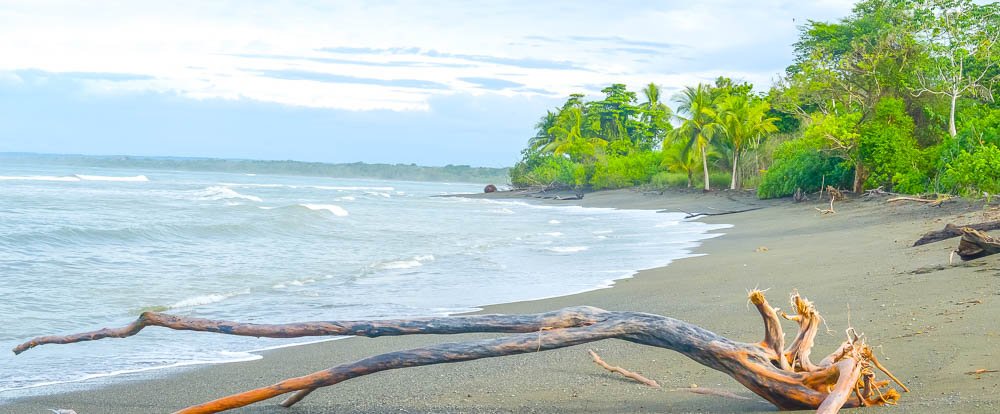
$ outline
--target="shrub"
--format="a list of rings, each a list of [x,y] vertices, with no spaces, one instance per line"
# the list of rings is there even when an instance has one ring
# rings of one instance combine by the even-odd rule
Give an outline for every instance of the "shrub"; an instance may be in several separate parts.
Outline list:
[[[660,160],[657,154],[648,151],[640,152],[636,151],[624,156],[610,156],[594,165],[594,171],[590,183],[593,189],[619,188],[630,187],[649,182],[652,176],[659,171]]]
[[[758,197],[762,199],[774,198],[792,195],[798,187],[807,192],[818,191],[824,182],[835,187],[841,187],[850,186],[853,176],[853,168],[845,164],[841,159],[820,151],[816,143],[805,139],[799,139],[781,143],[774,152],[774,160],[770,168],[764,172],[758,191]]]
[[[904,187],[911,192],[923,192],[924,186],[919,184],[925,176],[917,170],[920,154],[917,149],[917,143],[913,134],[914,122],[907,112],[903,101],[896,98],[883,98],[876,106],[873,116],[860,127],[860,137],[858,145],[859,156],[870,173],[866,181],[866,187],[873,188],[881,186],[892,192],[896,183],[905,182]]]
[[[523,160],[519,162],[510,170],[511,184],[516,187],[545,186],[555,183],[565,186],[577,186],[576,164],[562,156],[531,154],[527,154]]]
[[[974,152],[962,151],[947,167],[941,179],[942,186],[957,194],[979,196],[983,191],[992,194],[1000,194],[1000,148],[991,144],[978,147]]]
[[[678,173],[665,171],[661,171],[653,175],[649,183],[655,188],[665,189],[666,188],[688,188],[688,178],[686,173]]]

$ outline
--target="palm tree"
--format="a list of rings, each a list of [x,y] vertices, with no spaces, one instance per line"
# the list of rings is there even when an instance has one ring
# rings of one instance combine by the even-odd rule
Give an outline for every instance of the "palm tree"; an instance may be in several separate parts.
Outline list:
[[[585,138],[583,130],[584,122],[584,115],[581,107],[569,107],[560,112],[553,125],[547,132],[554,138],[549,144],[541,149],[544,152],[550,152],[556,155],[568,155],[575,161],[581,161],[594,157],[596,148],[606,145],[606,141],[595,137]]]
[[[661,166],[665,167],[672,172],[685,173],[687,176],[687,188],[693,187],[693,174],[699,167],[699,160],[693,151],[688,150],[687,146],[682,142],[678,142],[674,144],[665,146],[662,153],[663,155]]]
[[[704,176],[704,191],[710,191],[710,180],[707,159],[707,148],[718,131],[722,129],[716,121],[716,112],[713,106],[713,97],[710,85],[700,84],[696,87],[687,87],[673,99],[678,103],[676,118],[681,122],[680,126],[670,132],[669,137],[673,141],[683,140],[688,150],[695,146],[700,151]]]
[[[549,110],[535,125],[536,135],[529,140],[528,147],[531,152],[541,152],[542,149],[548,147],[551,143],[555,141],[555,137],[548,131],[555,125],[559,113]]]
[[[671,109],[660,101],[661,89],[655,84],[650,82],[642,91],[647,101],[639,107],[642,111],[641,120],[647,127],[647,144],[651,149],[655,147],[659,144],[663,137],[672,127],[668,121],[673,115]]]
[[[736,189],[740,187],[738,169],[740,156],[751,140],[758,140],[763,136],[777,131],[776,122],[778,118],[766,116],[771,107],[767,102],[759,99],[754,99],[745,95],[733,95],[725,98],[719,105],[718,122],[722,127],[723,136],[727,139],[732,154],[732,172],[730,189]]]

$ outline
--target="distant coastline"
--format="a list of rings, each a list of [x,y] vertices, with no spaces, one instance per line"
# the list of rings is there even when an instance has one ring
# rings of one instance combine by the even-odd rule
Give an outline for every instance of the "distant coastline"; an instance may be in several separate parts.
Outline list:
[[[441,182],[466,182],[504,184],[509,182],[509,168],[477,167],[467,165],[421,166],[416,164],[356,163],[331,163],[282,160],[264,160],[116,155],[91,155],[0,152],[0,162],[18,161],[52,165],[79,166],[110,168],[139,168],[167,170],[271,174],[336,177],[341,178],[363,178]]]

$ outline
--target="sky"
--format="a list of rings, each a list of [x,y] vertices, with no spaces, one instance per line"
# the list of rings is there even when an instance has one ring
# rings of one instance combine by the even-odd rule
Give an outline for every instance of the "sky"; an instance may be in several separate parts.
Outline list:
[[[378,162],[438,165],[510,166],[518,160],[538,118],[576,92],[596,98],[603,87],[623,82],[636,92],[651,81],[662,87],[667,98],[684,86],[711,81],[721,75],[752,83],[765,91],[791,61],[799,26],[809,20],[832,21],[850,14],[852,0],[676,1],[188,1],[0,1],[0,152],[23,152],[273,159],[332,162]]]

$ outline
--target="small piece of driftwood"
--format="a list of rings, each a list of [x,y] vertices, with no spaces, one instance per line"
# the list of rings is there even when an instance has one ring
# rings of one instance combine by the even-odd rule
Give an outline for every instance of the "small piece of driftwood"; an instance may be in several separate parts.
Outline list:
[[[935,199],[925,199],[913,197],[905,196],[900,196],[898,197],[894,197],[885,201],[888,203],[903,201],[910,201],[922,203],[925,203],[929,206],[939,206],[944,203],[954,198],[950,196],[941,196]]]
[[[601,367],[611,372],[616,373],[646,385],[650,387],[659,389],[662,387],[654,380],[649,379],[639,374],[617,366],[612,366],[606,363],[597,353],[592,350],[588,350],[588,352],[594,362]]]
[[[965,227],[980,231],[985,231],[1000,230],[1000,221],[971,224],[963,226],[957,226],[953,224],[946,224],[943,230],[929,232],[925,234],[913,244],[913,247],[948,239],[961,236],[963,234],[961,228]]]

